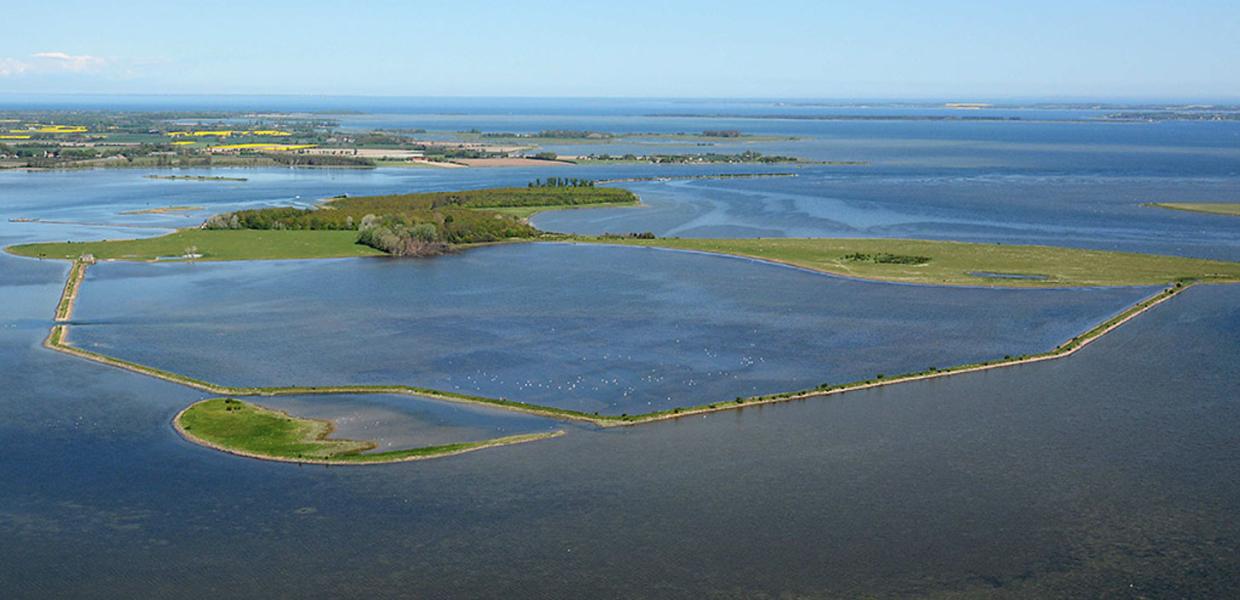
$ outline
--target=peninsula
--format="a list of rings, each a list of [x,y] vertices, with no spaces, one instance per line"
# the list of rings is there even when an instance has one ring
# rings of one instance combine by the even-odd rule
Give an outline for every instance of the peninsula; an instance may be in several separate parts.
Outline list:
[[[466,442],[370,453],[377,445],[371,441],[330,439],[335,427],[330,421],[301,418],[231,398],[214,398],[194,403],[176,415],[173,422],[177,431],[189,441],[235,455],[284,462],[339,465],[355,465],[413,461],[459,454],[494,447],[547,439],[564,435],[562,430],[539,433],[515,435],[474,442]]]
[[[1230,216],[1240,216],[1240,203],[1216,203],[1196,202],[1194,203],[1151,203],[1146,206],[1155,207],[1174,210]]]

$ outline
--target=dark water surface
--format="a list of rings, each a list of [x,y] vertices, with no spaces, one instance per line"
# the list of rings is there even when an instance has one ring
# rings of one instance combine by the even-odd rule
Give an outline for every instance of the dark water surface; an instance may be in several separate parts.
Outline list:
[[[1119,312],[1158,288],[1032,289],[943,288],[854,281],[740,259],[639,248],[554,244],[529,244],[482,248],[431,260],[360,259],[199,264],[100,264],[90,270],[79,298],[71,340],[82,347],[217,383],[245,386],[403,383],[606,414],[634,414],[848,381],[1046,351]]]
[[[302,468],[230,457],[185,443],[167,425],[175,411],[200,396],[193,391],[39,349],[46,311],[60,289],[63,267],[4,258],[2,265],[20,281],[3,287],[8,310],[0,323],[0,363],[5,367],[0,465],[0,579],[11,596],[184,596],[363,595],[736,597],[989,594],[1025,597],[1120,595],[1221,597],[1240,586],[1240,529],[1233,513],[1240,500],[1235,432],[1240,428],[1240,353],[1240,291],[1236,286],[1197,288],[1132,322],[1067,360],[616,431],[573,430],[563,438],[425,463],[368,468]]]

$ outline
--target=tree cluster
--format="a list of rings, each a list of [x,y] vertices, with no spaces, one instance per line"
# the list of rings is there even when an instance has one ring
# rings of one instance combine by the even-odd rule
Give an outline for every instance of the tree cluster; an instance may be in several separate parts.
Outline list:
[[[359,226],[358,243],[375,248],[395,256],[410,256],[421,257],[438,255],[448,251],[449,247],[443,240],[439,228],[429,222],[411,222],[403,216],[391,215],[380,217],[373,215],[365,215]]]
[[[546,179],[537,179],[531,182],[526,186],[529,188],[548,188],[571,187],[595,187],[595,181],[588,179],[550,177]]]

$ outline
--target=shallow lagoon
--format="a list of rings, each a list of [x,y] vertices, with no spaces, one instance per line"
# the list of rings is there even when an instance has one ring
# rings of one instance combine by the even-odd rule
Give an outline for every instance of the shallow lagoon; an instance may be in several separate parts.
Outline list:
[[[528,244],[483,248],[429,260],[370,259],[181,264],[101,264],[91,269],[79,301],[70,340],[82,347],[228,385],[311,385],[399,383],[479,394],[604,414],[636,413],[809,387],[1048,350],[1151,293],[1153,288],[1028,290],[913,286],[854,281],[749,260],[651,249],[561,244]]]
[[[246,398],[247,402],[286,412],[299,417],[332,421],[335,428],[330,438],[372,441],[378,445],[370,452],[377,452],[483,440],[521,434],[550,431],[564,425],[558,422],[538,417],[493,408],[399,395],[370,395],[334,394],[253,398]]]

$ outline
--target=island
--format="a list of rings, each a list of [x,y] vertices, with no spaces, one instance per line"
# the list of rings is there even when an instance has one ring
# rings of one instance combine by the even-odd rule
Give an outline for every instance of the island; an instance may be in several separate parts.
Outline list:
[[[507,436],[485,440],[370,453],[377,445],[371,441],[330,439],[335,427],[330,421],[301,418],[231,398],[214,398],[194,403],[176,415],[173,422],[176,430],[189,441],[235,455],[259,459],[310,464],[353,465],[404,462],[455,455],[489,448],[535,441],[557,437],[564,434],[563,430]]]
[[[478,405],[603,427],[629,426],[751,406],[840,394],[853,391],[1063,358],[1074,353],[1132,319],[1198,284],[1240,282],[1240,262],[1050,247],[892,239],[698,239],[659,238],[645,231],[583,237],[539,231],[525,217],[542,210],[600,207],[640,207],[640,199],[629,190],[580,179],[554,178],[536,180],[523,187],[327,199],[313,208],[262,208],[210,216],[201,226],[149,239],[27,244],[6,248],[13,255],[73,261],[44,346],[76,357],[171,382],[219,396],[187,408],[174,419],[179,432],[193,442],[235,454],[271,460],[336,464],[366,464],[434,457],[551,437],[557,432],[389,452],[366,453],[374,444],[364,441],[330,439],[331,424],[296,417],[241,401],[237,398],[325,394],[372,394],[401,395]],[[769,262],[833,275],[908,284],[1019,287],[1155,285],[1166,286],[1090,330],[1043,352],[897,374],[882,374],[855,381],[684,406],[638,414],[600,414],[410,385],[266,386],[226,386],[74,346],[70,340],[72,311],[90,266],[101,260],[150,261],[240,260],[402,256],[434,260],[434,256],[492,243],[608,244],[644,247],[652,251],[698,252]]]

